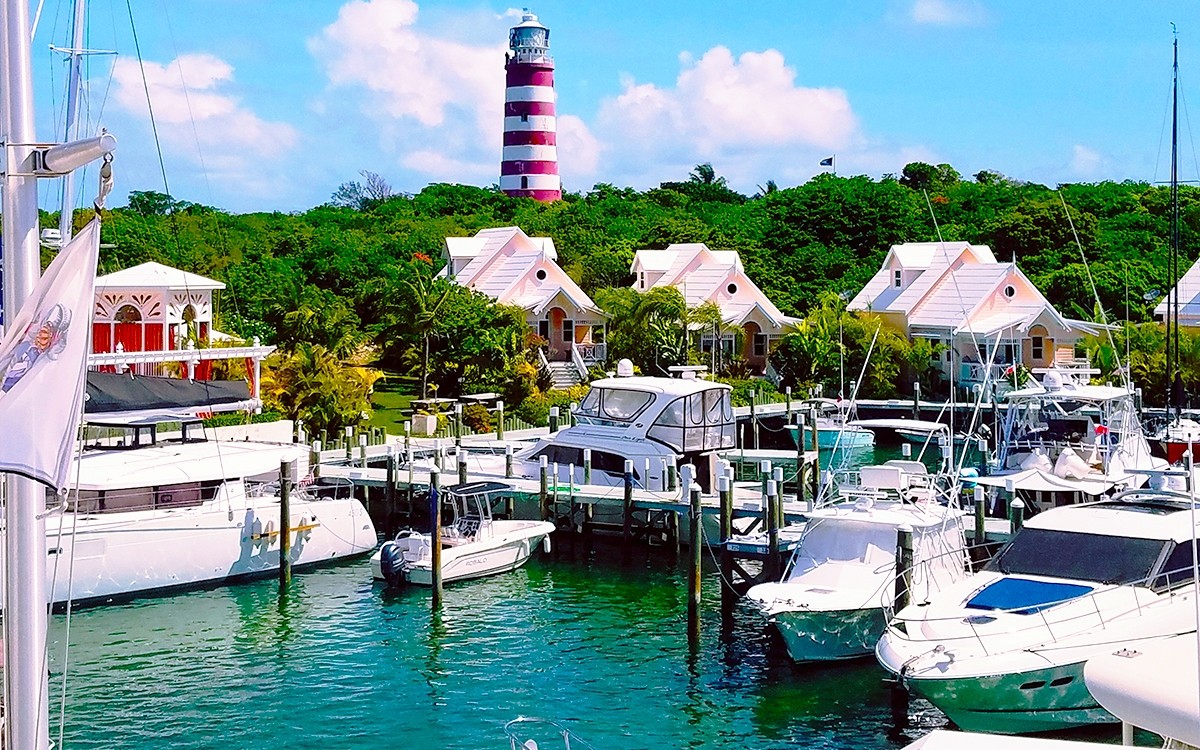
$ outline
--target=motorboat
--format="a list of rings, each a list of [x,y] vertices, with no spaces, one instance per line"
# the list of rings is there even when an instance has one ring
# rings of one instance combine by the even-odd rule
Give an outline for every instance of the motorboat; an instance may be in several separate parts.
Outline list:
[[[446,521],[438,530],[441,547],[441,573],[443,582],[471,579],[510,571],[522,566],[556,528],[551,522],[499,519],[493,518],[492,505],[512,490],[500,482],[471,482],[447,487],[439,493],[433,489],[430,503],[441,502],[444,512],[440,515]],[[395,586],[406,583],[427,586],[432,585],[433,539],[430,533],[407,529],[383,544],[370,559],[374,578]]]
[[[1196,629],[1192,548],[1196,533],[1196,508],[1188,495],[1165,490],[1137,489],[1098,502],[1058,507],[1032,517],[982,571],[896,613],[876,647],[876,659],[908,689],[930,701],[962,729],[1009,734],[1045,731],[1117,720],[1092,696],[1083,680],[1084,665],[1090,658],[1112,651],[1115,643],[1131,650]]]
[[[1190,452],[1194,459],[1200,459],[1200,422],[1186,417],[1179,417],[1160,422],[1156,427],[1147,426],[1147,431],[1150,436],[1151,445],[1160,449],[1158,453],[1164,456],[1170,464],[1177,464]]]
[[[815,406],[818,410],[815,427],[817,434],[817,444],[819,450],[848,449],[870,447],[875,444],[875,434],[870,430],[858,426],[853,422],[850,402],[823,398],[803,400],[800,405],[803,411]],[[811,446],[813,425],[805,424],[805,446]]]
[[[987,476],[977,479],[978,483],[1015,492],[1028,506],[1039,510],[1067,503],[1090,500],[1122,490],[1144,486],[1150,474],[1166,469],[1167,461],[1153,456],[1140,424],[1132,388],[1079,383],[1066,373],[1051,369],[1044,374],[1041,384],[1008,392],[1008,407],[998,447],[996,464]]]
[[[591,465],[590,485],[622,486],[626,460],[631,461],[636,487],[663,491],[668,485],[668,473],[689,462],[696,467],[696,480],[708,490],[716,452],[737,447],[730,386],[698,378],[690,369],[678,377],[633,376],[627,359],[618,366],[617,377],[595,380],[573,414],[575,423],[513,453],[513,472],[519,478],[538,479],[542,459],[558,483],[581,482],[585,450],[590,452]],[[503,456],[472,452],[468,457],[470,475],[504,477]]]
[[[926,602],[933,593],[965,577],[967,557],[961,511],[933,503],[918,504],[897,499],[877,499],[864,495],[853,501],[836,503],[811,511],[802,538],[781,581],[754,585],[746,595],[780,631],[792,659],[798,663],[826,661],[870,656],[887,623],[886,613],[894,606],[897,589],[896,553],[900,529],[912,530],[913,559],[907,595],[917,602]],[[898,467],[863,467],[869,476],[872,468],[899,473]]]
[[[366,510],[347,483],[316,483],[296,470],[307,457],[301,446],[235,441],[197,440],[185,426],[180,441],[158,440],[155,424],[126,427],[122,436],[88,447],[78,458],[71,474],[78,477],[63,504],[55,494],[48,494],[47,541],[49,556],[47,571],[52,603],[100,603],[145,594],[272,573],[279,568],[281,535],[290,534],[292,567],[325,563],[369,552],[377,543],[376,531]],[[291,465],[289,517],[285,524],[280,515],[280,463]]]
[[[901,527],[912,529],[913,561],[910,596],[922,601],[939,589],[963,578],[967,559],[962,512],[957,507],[957,484],[947,472],[949,464],[943,457],[941,469],[933,474],[922,461],[895,459],[881,464],[833,472],[832,494],[823,505],[809,512],[802,534],[781,581],[758,584],[746,594],[781,632],[792,660],[803,663],[869,656],[887,624],[887,613],[895,603],[897,575],[895,557]],[[949,431],[944,425],[934,423],[944,435]]]

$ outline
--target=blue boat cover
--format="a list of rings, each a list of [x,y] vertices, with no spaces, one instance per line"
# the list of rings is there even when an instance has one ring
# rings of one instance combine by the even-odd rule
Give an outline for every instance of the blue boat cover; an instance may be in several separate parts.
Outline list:
[[[1039,581],[1013,577],[1005,577],[984,588],[968,601],[966,607],[987,610],[1004,610],[1019,614],[1033,614],[1061,603],[1090,593],[1094,588],[1086,585]]]

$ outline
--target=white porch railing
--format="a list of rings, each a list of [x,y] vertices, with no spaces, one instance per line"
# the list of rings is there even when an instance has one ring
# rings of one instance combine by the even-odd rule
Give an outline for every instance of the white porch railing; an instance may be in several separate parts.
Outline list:
[[[571,359],[576,371],[581,379],[586,381],[588,372],[588,368],[581,352],[581,344],[573,343],[571,347]]]

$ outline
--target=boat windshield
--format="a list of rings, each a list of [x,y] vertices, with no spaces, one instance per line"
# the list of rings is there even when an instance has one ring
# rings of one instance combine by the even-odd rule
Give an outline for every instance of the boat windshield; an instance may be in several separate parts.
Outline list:
[[[633,421],[650,403],[655,396],[651,393],[637,390],[616,388],[601,388],[593,387],[587,394],[575,412],[582,422],[597,424],[625,424]]]
[[[988,564],[987,569],[1004,574],[1034,575],[1109,584],[1132,584],[1146,581],[1169,543],[1163,540],[1134,538],[1026,527]]]

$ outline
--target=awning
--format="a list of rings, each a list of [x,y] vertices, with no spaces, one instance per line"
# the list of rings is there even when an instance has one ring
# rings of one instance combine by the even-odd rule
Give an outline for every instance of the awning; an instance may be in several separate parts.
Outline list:
[[[135,420],[150,417],[158,417],[174,420],[183,417],[194,417],[199,414],[245,410],[258,407],[259,403],[251,398],[247,383],[243,381],[192,381],[181,379],[95,372],[88,372],[84,411],[85,418],[102,418],[107,422]]]
[[[1125,484],[1124,482],[1101,478],[1079,480],[1062,478],[1054,474],[1037,469],[1030,469],[1018,472],[970,479],[976,484],[1004,488],[1011,482],[1014,489],[1023,491],[1044,492],[1080,492],[1096,496],[1106,493],[1116,486]]]

